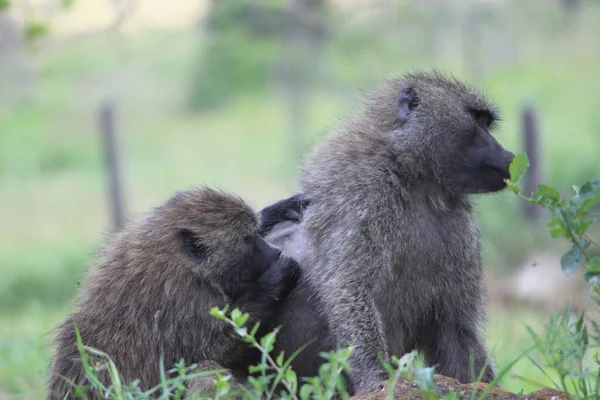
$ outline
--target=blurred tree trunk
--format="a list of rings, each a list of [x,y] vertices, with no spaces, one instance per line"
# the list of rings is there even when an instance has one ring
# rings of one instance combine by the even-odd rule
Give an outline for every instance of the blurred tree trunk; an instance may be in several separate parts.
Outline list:
[[[113,225],[115,231],[121,230],[126,221],[125,210],[125,201],[123,176],[119,133],[117,127],[115,106],[113,102],[106,100],[100,109],[99,116],[100,129],[103,139],[106,171],[109,185],[109,199]]]
[[[23,31],[8,13],[0,11],[0,105],[4,103],[10,104],[25,101],[29,98],[29,94],[34,77],[34,71],[25,51],[25,39]]]
[[[542,181],[540,159],[540,146],[539,142],[540,134],[537,114],[535,109],[531,106],[527,106],[522,110],[523,138],[523,143],[524,149],[528,156],[530,162],[530,166],[524,178],[523,189],[523,193],[530,197]],[[543,208],[525,203],[523,212],[526,220],[534,224],[541,222],[542,216]]]
[[[310,92],[319,74],[321,57],[325,38],[327,5],[325,0],[291,0],[285,14],[284,34],[284,49],[280,67],[280,85],[287,103],[289,113],[290,131],[290,148],[292,158],[295,164],[300,160],[304,152],[306,143],[305,136],[307,132],[307,115]]]
[[[560,0],[560,3],[564,25],[568,28],[572,26],[575,21],[582,2],[579,0]]]

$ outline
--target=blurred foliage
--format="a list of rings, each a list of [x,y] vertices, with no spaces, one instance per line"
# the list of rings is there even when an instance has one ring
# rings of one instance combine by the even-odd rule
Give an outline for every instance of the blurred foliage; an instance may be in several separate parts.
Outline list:
[[[62,0],[61,3],[62,7],[65,9],[71,9],[77,4],[78,0]]]
[[[25,29],[25,37],[29,40],[35,40],[43,37],[49,34],[50,30],[50,26],[49,23],[31,20],[27,22]]]
[[[31,43],[48,36],[51,31],[51,24],[43,18],[34,17],[39,7],[42,11],[49,4],[39,3],[33,4],[25,3],[25,7],[22,8],[25,10],[25,25],[23,29],[25,38]],[[58,4],[58,12],[73,9],[77,3],[78,0],[61,0]],[[7,10],[19,4],[19,1],[11,0],[0,0],[0,11]]]
[[[296,46],[301,42],[309,45],[321,42],[324,38],[325,30],[324,0],[298,0],[287,2],[276,0],[244,0],[232,2],[228,1],[213,0],[211,9],[203,25],[206,42],[202,44],[198,63],[193,73],[191,107],[196,110],[208,109],[222,106],[241,93],[264,94],[268,87],[280,81],[288,82],[299,81],[304,88],[310,84],[311,73],[315,66],[306,63],[310,56]],[[312,56],[316,56],[316,47],[312,46]],[[313,64],[317,61],[311,58]]]
[[[0,11],[7,10],[11,5],[11,0],[0,0]]]
[[[516,156],[511,165],[510,171],[511,179],[508,183],[509,189],[530,204],[542,207],[550,211],[551,219],[548,224],[548,229],[552,238],[564,238],[571,242],[571,248],[561,257],[561,266],[564,273],[569,277],[577,268],[586,267],[584,278],[591,286],[593,293],[600,296],[600,257],[593,256],[589,249],[592,244],[596,247],[596,251],[600,249],[600,245],[590,236],[589,232],[592,225],[600,220],[600,215],[597,211],[597,206],[600,202],[600,179],[586,182],[580,186],[572,186],[572,197],[568,200],[561,197],[560,193],[554,187],[542,184],[538,186],[537,191],[529,197],[521,193],[521,188],[518,182],[522,179],[530,165],[527,154],[523,153]]]
[[[214,0],[205,27],[207,41],[201,49],[201,54],[197,69],[194,73],[192,87],[192,107],[196,109],[212,108],[221,106],[239,93],[258,92],[265,90],[271,78],[283,44],[281,39],[285,18],[285,2],[275,0],[261,1],[242,0],[238,1],[222,1]]]
[[[523,153],[516,156],[510,167],[510,179],[507,183],[510,190],[529,204],[542,207],[550,211],[552,217],[547,227],[552,238],[565,238],[571,243],[571,247],[561,258],[562,272],[569,277],[577,268],[585,268],[584,278],[590,286],[590,291],[596,307],[600,307],[600,257],[593,256],[589,250],[591,244],[598,250],[600,246],[588,233],[593,224],[600,221],[600,215],[596,207],[600,202],[600,179],[587,182],[580,186],[572,186],[573,193],[570,199],[563,199],[554,187],[543,184],[539,185],[536,192],[529,197],[522,194],[519,182],[523,177],[530,165],[527,154]],[[600,394],[600,324],[592,318],[586,322],[583,312],[576,322],[571,322],[571,313],[568,306],[562,315],[553,314],[542,334],[538,334],[533,328],[528,328],[541,358],[542,365],[530,357],[531,362],[544,373],[548,374],[547,370],[554,370],[559,378],[559,382],[553,382],[556,387],[570,394],[576,399],[598,398]],[[588,329],[588,323],[592,325],[591,334]],[[588,309],[590,313],[598,310]]]

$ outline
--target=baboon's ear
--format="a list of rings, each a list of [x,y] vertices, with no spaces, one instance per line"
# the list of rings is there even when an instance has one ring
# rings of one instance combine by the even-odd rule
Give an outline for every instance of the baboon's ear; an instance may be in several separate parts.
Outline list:
[[[414,89],[409,87],[402,89],[401,94],[399,98],[398,109],[398,117],[400,121],[404,122],[407,120],[411,110],[412,110],[418,105],[419,101],[417,93]]]
[[[187,255],[195,260],[200,261],[206,257],[208,250],[206,246],[199,242],[198,238],[196,236],[192,231],[186,229],[180,230],[180,237],[182,246]]]

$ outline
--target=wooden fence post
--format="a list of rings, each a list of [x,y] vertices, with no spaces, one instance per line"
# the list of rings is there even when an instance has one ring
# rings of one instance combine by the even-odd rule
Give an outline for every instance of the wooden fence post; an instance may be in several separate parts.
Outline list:
[[[120,230],[123,226],[125,222],[125,205],[123,189],[123,183],[118,135],[115,118],[115,107],[113,101],[105,101],[102,105],[100,111],[100,127],[103,138],[106,171],[108,176],[109,184],[109,198],[113,222],[113,226],[115,230]]]
[[[539,144],[540,138],[539,126],[537,112],[533,106],[529,105],[522,110],[522,132],[524,149],[528,156],[530,162],[530,166],[524,178],[523,185],[523,191],[525,195],[530,196],[536,189],[542,180],[542,175],[540,159],[540,148]],[[523,212],[526,219],[534,224],[538,223],[542,217],[543,208],[526,204],[525,203]]]

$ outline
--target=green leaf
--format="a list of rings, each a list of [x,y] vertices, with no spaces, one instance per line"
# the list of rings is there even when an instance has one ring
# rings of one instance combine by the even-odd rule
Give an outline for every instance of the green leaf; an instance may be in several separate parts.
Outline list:
[[[387,362],[384,357],[380,354],[377,355],[377,356],[380,363],[390,378],[393,377],[396,371],[395,366],[398,364],[392,364]]]
[[[29,21],[26,26],[25,31],[25,35],[27,39],[32,40],[38,39],[47,35],[50,31],[50,27],[47,23],[36,21]]]
[[[262,393],[264,392],[265,385],[263,381],[262,380],[252,376],[248,376],[248,381],[257,392]]]
[[[583,329],[581,332],[582,334],[582,339],[581,341],[583,345],[582,351],[584,355],[585,354],[587,346],[589,345],[589,336],[587,328],[584,324]]]
[[[509,190],[516,194],[519,194],[521,190],[520,185],[516,183],[507,180],[505,181]]]
[[[258,373],[264,370],[264,366],[259,364],[260,365],[252,365],[248,367],[249,372],[253,374],[256,373]]]
[[[580,266],[585,260],[585,253],[581,249],[585,250],[589,247],[590,243],[588,240],[582,239],[579,241],[579,245],[573,244],[572,248],[565,254],[561,257],[561,266],[564,274],[568,276]]]
[[[526,153],[521,153],[516,155],[511,163],[509,168],[510,176],[510,180],[514,183],[519,182],[525,174],[530,165],[528,158]]]
[[[64,9],[70,9],[74,7],[77,1],[78,0],[61,0],[61,4]]]
[[[242,327],[245,325],[249,318],[249,314],[247,313],[245,313],[235,319],[234,322],[235,322],[237,326]]]
[[[215,385],[217,389],[217,395],[219,396],[223,396],[230,392],[230,385],[228,381],[229,377],[224,378],[224,377],[219,376],[219,377],[215,383]]]
[[[582,327],[583,327],[585,311],[583,311],[580,316],[576,324],[576,332],[581,332]]]
[[[284,353],[282,350],[278,356],[277,356],[276,360],[276,364],[281,367],[283,365],[284,361]]]
[[[548,204],[548,203],[552,204],[556,204],[560,199],[559,193],[556,189],[551,187],[547,185],[539,185],[537,190],[533,196],[537,203]]]
[[[272,351],[276,337],[277,333],[278,332],[274,331],[267,334],[261,338],[260,342],[261,346],[265,349],[268,354]]]
[[[586,267],[586,271],[584,275],[585,280],[588,282],[600,279],[600,257],[593,257],[590,261],[588,265]]]
[[[594,221],[592,221],[578,220],[575,225],[575,231],[574,233],[579,236],[583,236],[591,226],[592,225]]]
[[[600,180],[595,180],[597,181],[588,182],[583,185],[577,192],[577,193],[571,200],[571,206],[573,211],[575,212],[579,210],[587,210],[596,204],[600,203]]]
[[[297,376],[295,372],[291,369],[288,369],[285,374],[285,379],[294,390],[297,388]]]
[[[555,239],[559,237],[563,237],[567,236],[568,232],[565,228],[557,218],[553,216],[548,226],[551,236],[551,237]]]
[[[260,323],[258,322],[256,322],[250,333],[250,336],[255,337],[255,336],[259,329],[260,325]]]
[[[11,0],[0,0],[0,11],[5,10],[6,10],[11,7]]]
[[[213,307],[210,311],[210,315],[220,320],[226,320],[226,316],[225,316],[224,312],[217,307]]]
[[[302,400],[306,400],[310,399],[310,397],[313,391],[313,386],[309,384],[304,384],[301,389],[300,392],[300,397]]]
[[[241,311],[237,308],[236,307],[233,311],[232,309],[230,316],[231,318],[234,322],[238,320],[242,315]]]

